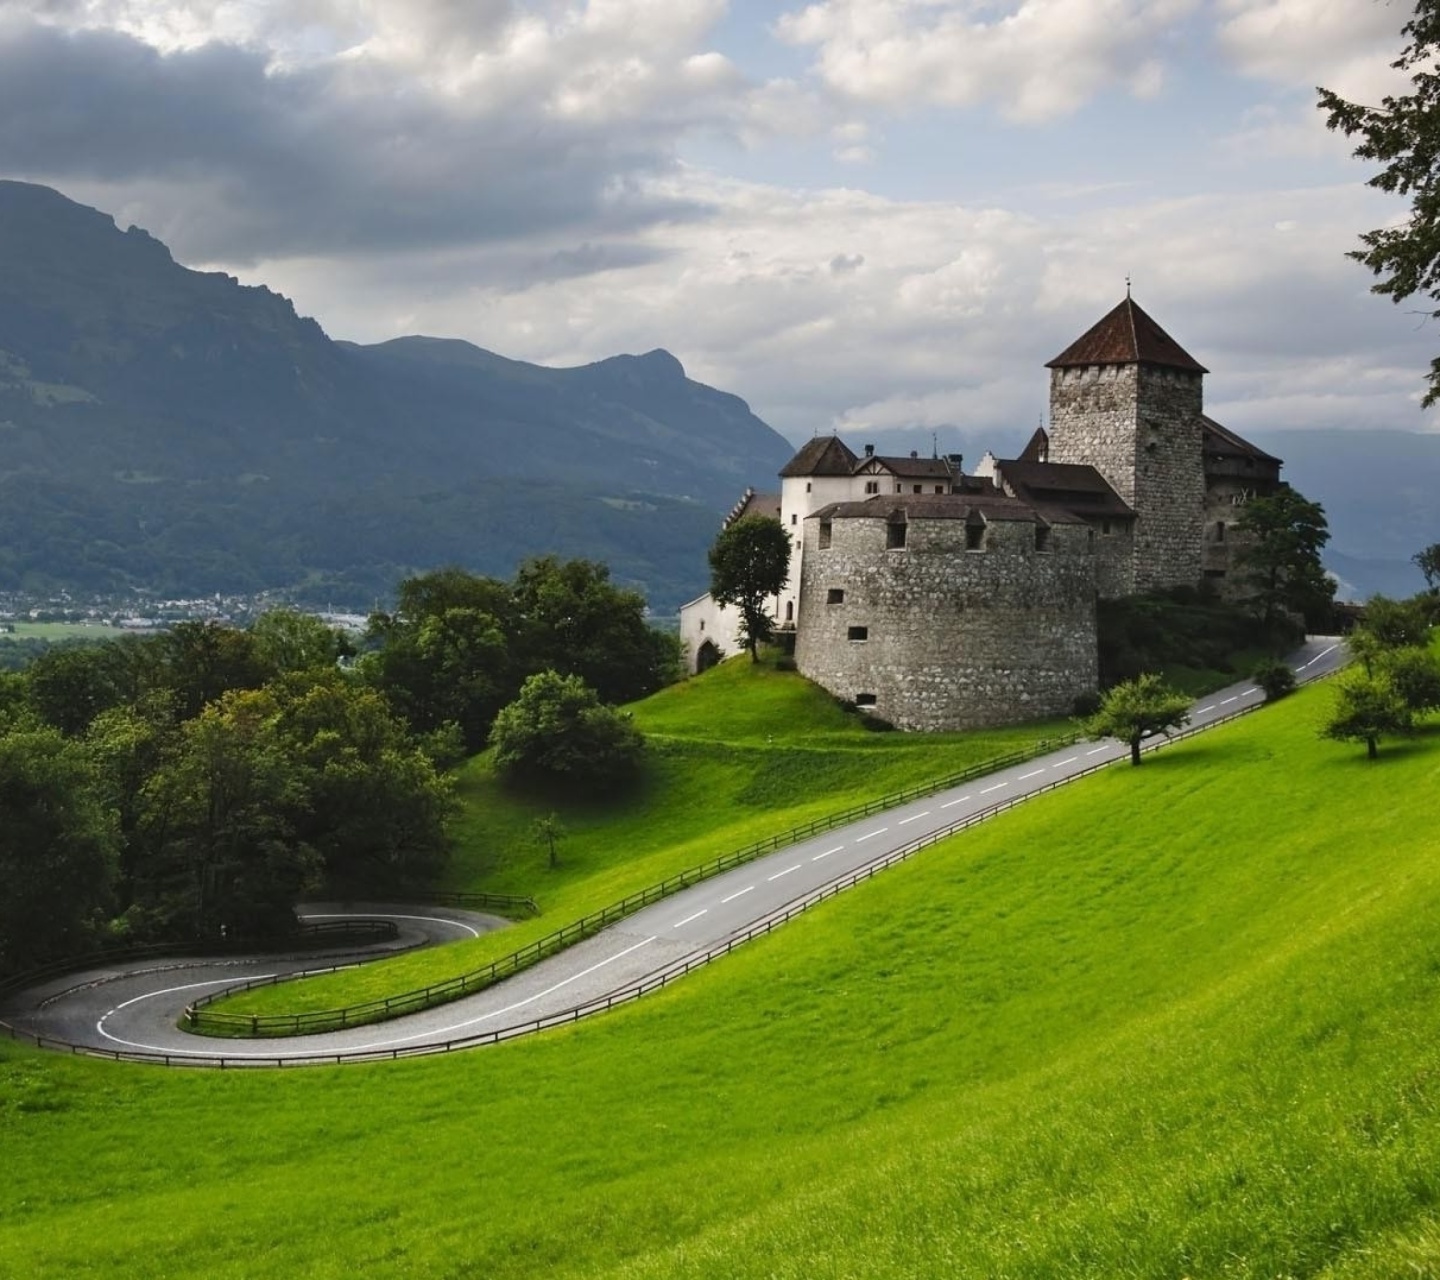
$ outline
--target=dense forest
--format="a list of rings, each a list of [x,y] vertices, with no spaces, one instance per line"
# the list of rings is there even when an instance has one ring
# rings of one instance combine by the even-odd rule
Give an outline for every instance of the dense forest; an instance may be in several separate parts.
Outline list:
[[[602,564],[544,558],[527,562],[508,582],[449,568],[403,581],[393,613],[375,614],[358,646],[314,617],[278,609],[243,628],[189,621],[160,634],[48,649],[23,671],[0,676],[0,974],[111,944],[277,937],[293,929],[296,899],[322,888],[352,894],[402,891],[429,883],[446,858],[451,764],[484,746],[501,711],[514,703],[511,725],[555,690],[545,716],[561,694],[591,733],[618,735],[624,749],[634,747],[623,717],[606,706],[646,695],[678,673],[678,642],[647,625],[643,597],[612,584]]]

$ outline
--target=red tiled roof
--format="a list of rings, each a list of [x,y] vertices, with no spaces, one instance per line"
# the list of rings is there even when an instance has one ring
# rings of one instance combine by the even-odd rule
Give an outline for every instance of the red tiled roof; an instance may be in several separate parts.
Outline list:
[[[1046,364],[1048,368],[1057,368],[1141,363],[1202,373],[1209,372],[1193,358],[1127,295],[1123,301],[1062,353]]]
[[[929,520],[965,520],[976,514],[989,521],[1020,521],[1034,523],[1043,518],[1046,523],[1084,523],[1079,518],[1057,506],[1033,504],[995,492],[987,495],[965,494],[930,495],[878,495],[862,500],[830,504],[806,519],[878,519],[893,521],[912,519]]]

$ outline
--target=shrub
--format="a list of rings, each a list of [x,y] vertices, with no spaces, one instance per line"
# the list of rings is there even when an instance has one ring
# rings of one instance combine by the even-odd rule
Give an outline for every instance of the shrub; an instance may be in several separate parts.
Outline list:
[[[577,676],[562,676],[548,670],[527,678],[517,699],[499,712],[489,737],[498,771],[509,781],[552,789],[561,786],[589,791],[622,787],[637,778],[645,741],[626,713],[600,703],[596,693]]]
[[[1251,673],[1251,679],[1263,690],[1267,702],[1273,702],[1294,691],[1296,684],[1295,674],[1288,664],[1276,659],[1261,661]]]

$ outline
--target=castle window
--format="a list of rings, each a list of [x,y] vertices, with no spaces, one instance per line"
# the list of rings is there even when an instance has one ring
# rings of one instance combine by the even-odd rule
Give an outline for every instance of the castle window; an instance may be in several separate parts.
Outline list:
[[[806,493],[810,493],[812,490],[812,486],[811,482],[806,482]]]
[[[945,491],[945,487],[942,485],[936,485],[934,488],[934,492],[937,494],[943,494]]]
[[[798,523],[798,515],[795,513],[791,513],[791,521],[792,527]]]
[[[894,491],[898,494],[903,492],[903,485],[897,482],[894,487]]]
[[[923,491],[923,486],[919,484],[912,485],[912,490],[914,494],[921,494]]]
[[[1034,532],[1034,544],[1036,552],[1049,550],[1050,538],[1050,530],[1046,525],[1036,524]]]
[[[1207,579],[1222,579],[1226,577],[1226,570],[1222,569],[1205,569],[1202,575]]]
[[[857,707],[875,706],[877,703],[877,695],[873,693],[865,692],[856,694],[854,701]]]
[[[889,523],[886,527],[886,549],[903,549],[906,545],[907,525],[903,523]]]
[[[1224,542],[1226,538],[1226,524],[1222,521],[1218,521],[1215,527],[1215,542]]]
[[[827,592],[827,604],[840,604],[844,603],[845,597],[845,593],[844,589],[838,588],[830,588]]]
[[[699,630],[702,634],[705,629],[705,622],[702,618],[699,623]]]
[[[1103,536],[1110,536],[1112,533],[1112,525],[1110,520],[1107,519],[1102,521],[1101,532]]]
[[[827,549],[831,546],[832,528],[831,522],[827,520],[823,520],[818,523],[818,534],[817,543],[818,549]]]
[[[984,549],[985,526],[980,523],[966,524],[966,550],[977,551]]]
[[[865,493],[868,495],[878,494],[879,490],[879,482],[874,480],[865,482]]]
[[[847,639],[852,642],[863,642],[868,640],[868,628],[864,626],[850,626],[847,632]]]
[[[794,602],[787,599],[786,606],[786,623],[792,623],[794,619]]]

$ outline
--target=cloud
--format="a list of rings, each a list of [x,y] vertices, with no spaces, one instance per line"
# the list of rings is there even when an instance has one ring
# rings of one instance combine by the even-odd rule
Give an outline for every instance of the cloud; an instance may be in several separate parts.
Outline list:
[[[244,262],[286,255],[336,254],[527,238],[567,227],[582,241],[708,213],[702,205],[658,196],[653,179],[674,169],[677,142],[693,129],[743,132],[771,89],[751,85],[725,57],[702,47],[703,34],[723,10],[722,0],[600,0],[542,16],[507,2],[311,0],[294,5],[256,6],[210,2],[158,5],[132,0],[58,0],[35,14],[0,0],[0,171],[57,183],[143,222],[190,260]]]
[[[333,329],[333,317],[365,316],[368,328],[341,334],[370,341],[412,331],[459,335],[507,355],[563,365],[664,345],[681,357],[691,375],[745,396],[760,414],[795,440],[829,429],[902,433],[906,448],[928,445],[930,429],[962,430],[1004,440],[1028,434],[1047,408],[1045,364],[1123,296],[1125,274],[1133,276],[1136,298],[1212,371],[1207,392],[1218,416],[1240,431],[1296,426],[1387,426],[1421,430],[1431,419],[1416,408],[1422,375],[1440,338],[1368,291],[1369,276],[1344,256],[1359,229],[1382,221],[1388,204],[1359,185],[1140,201],[1047,218],[945,202],[894,201],[851,189],[800,192],[681,170],[663,183],[668,197],[717,209],[714,219],[657,225],[640,233],[639,242],[664,256],[620,266],[593,259],[586,274],[477,286],[492,268],[452,260],[423,276],[363,267],[340,282],[322,266],[277,263],[257,277],[294,295]]]
[[[775,27],[780,39],[815,51],[815,72],[831,91],[855,101],[895,108],[917,105],[969,106],[994,103],[1008,119],[1037,122],[1069,114],[1100,93],[1119,88],[1137,97],[1154,97],[1163,85],[1164,62],[1153,54],[1196,6],[1196,0],[820,0],[782,15]]]
[[[1403,87],[1404,78],[1390,68],[1401,47],[1400,29],[1413,14],[1413,4],[1406,0],[1392,0],[1388,3],[1367,3],[1354,0],[1223,0],[1218,35],[1221,50],[1244,74],[1308,90],[1320,84],[1352,100],[1378,102],[1383,95]]]

